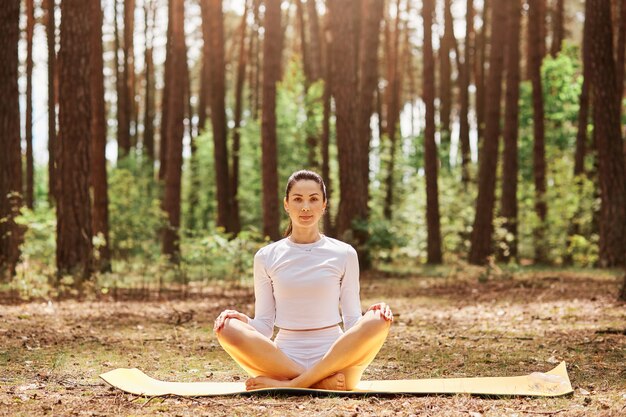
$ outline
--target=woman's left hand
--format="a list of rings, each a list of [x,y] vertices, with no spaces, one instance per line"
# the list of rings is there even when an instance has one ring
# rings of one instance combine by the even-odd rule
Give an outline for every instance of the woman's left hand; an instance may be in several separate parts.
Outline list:
[[[388,321],[393,321],[393,314],[390,308],[386,303],[382,302],[380,302],[369,307],[367,311],[374,311],[378,310],[381,314],[384,319]]]

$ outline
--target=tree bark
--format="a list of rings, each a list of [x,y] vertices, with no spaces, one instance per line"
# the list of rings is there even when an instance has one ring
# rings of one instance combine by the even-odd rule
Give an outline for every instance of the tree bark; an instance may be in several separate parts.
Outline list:
[[[232,205],[230,187],[229,161],[227,143],[227,129],[225,107],[225,74],[223,18],[222,7],[222,0],[208,0],[207,4],[211,34],[210,62],[211,68],[211,97],[210,102],[212,127],[214,147],[214,159],[216,179],[217,197],[217,226],[223,228],[228,233],[233,231]]]
[[[543,91],[541,75],[541,67],[543,58],[542,50],[545,46],[545,39],[540,36],[544,22],[544,14],[545,0],[529,0],[528,57],[528,69],[532,87],[533,115],[533,173],[535,189],[535,210],[540,223],[534,230],[535,262],[542,263],[547,261],[547,249],[545,245],[545,224],[547,213],[547,204],[545,199],[546,187],[545,135],[544,124],[544,114]]]
[[[55,171],[56,157],[56,105],[55,77],[56,69],[56,52],[55,47],[56,43],[55,32],[56,34],[55,12],[55,0],[42,0],[46,11],[46,30],[48,54],[48,129],[48,200],[52,205],[56,199],[55,195],[56,181]]]
[[[621,115],[622,109],[622,104],[624,88],[624,80],[626,67],[625,63],[626,45],[626,1],[621,0],[619,11],[619,22],[615,30],[617,32],[616,57],[616,81],[618,92],[618,102]]]
[[[168,43],[172,43],[167,47],[166,68],[169,64],[169,84],[168,101],[163,104],[167,107],[167,135],[165,139],[167,146],[164,196],[162,206],[168,220],[163,232],[162,247],[162,252],[169,257],[171,262],[176,263],[180,262],[180,248],[179,235],[181,203],[182,144],[184,131],[185,94],[184,75],[186,66],[184,24],[184,0],[171,0],[170,5],[170,15]]]
[[[134,52],[134,24],[135,0],[124,0],[124,9],[123,58],[122,91],[125,96],[126,111],[127,113],[123,120],[126,124],[122,127],[124,130],[125,145],[124,152],[128,155],[131,148],[136,145],[136,126],[132,127],[132,123],[135,119],[136,108],[134,87],[135,79]]]
[[[444,0],[444,33],[441,39],[439,55],[440,64],[439,73],[440,122],[441,130],[441,156],[442,166],[446,167],[450,166],[449,156],[451,137],[451,130],[452,92],[452,83],[451,79],[452,73],[452,65],[450,57],[450,52],[454,49],[455,37],[454,38],[453,17],[451,11],[451,6],[452,0]]]
[[[309,39],[309,49],[310,75],[312,80],[318,80],[322,78],[322,66],[321,35],[319,24],[319,19],[316,6],[316,0],[307,0],[306,4],[307,6],[308,27]]]
[[[98,247],[98,257],[95,263],[96,268],[102,272],[111,270],[111,259],[109,241],[109,227],[108,194],[106,163],[106,127],[104,91],[102,29],[103,23],[103,13],[100,0],[91,0],[90,21],[91,30],[90,37],[91,49],[90,54],[91,120],[92,160],[91,185],[93,189],[93,210],[92,227],[94,236],[100,235],[104,240],[103,244]]]
[[[239,54],[237,66],[235,93],[234,126],[233,133],[231,179],[232,207],[233,213],[233,232],[236,236],[241,230],[241,222],[239,208],[238,192],[239,180],[239,165],[241,134],[241,122],[243,107],[243,91],[245,80],[247,61],[247,52],[245,46],[246,45],[247,27],[246,21],[248,12],[248,2],[246,1],[240,25]]]
[[[117,100],[116,104],[117,114],[117,131],[118,153],[117,157],[118,161],[127,156],[130,150],[130,122],[128,96],[126,80],[125,76],[126,72],[125,68],[126,64],[125,51],[122,44],[124,39],[124,32],[121,36],[122,38],[120,41],[119,13],[120,14],[119,6],[120,0],[114,0],[115,13],[114,18],[115,54],[116,80]],[[126,7],[122,5],[122,21],[125,22],[125,13]],[[120,49],[122,49],[122,62],[120,66],[119,59]]]
[[[517,202],[518,150],[518,129],[520,69],[520,38],[522,5],[520,0],[511,0],[507,2],[508,10],[506,62],[506,90],[505,121],[503,135],[504,143],[502,177],[501,211],[501,215],[505,220],[504,227],[511,236],[511,240],[507,240],[507,248],[499,251],[500,258],[506,261],[517,258],[517,222],[518,206]]]
[[[592,100],[594,131],[598,155],[601,204],[600,229],[600,264],[606,267],[624,265],[626,257],[626,189],[624,174],[624,157],[620,126],[620,113],[616,96],[618,92],[616,88],[615,62],[613,58],[613,45],[610,3],[602,0],[587,0],[586,17],[589,21],[590,44],[589,48]]]
[[[559,52],[560,52],[564,38],[564,0],[557,0],[552,14],[552,33],[551,56],[556,57]]]
[[[143,149],[146,161],[146,165],[150,167],[151,177],[154,169],[155,153],[155,140],[154,136],[156,107],[155,109],[155,93],[156,93],[153,51],[155,16],[156,8],[153,0],[144,2],[145,36],[145,97],[144,120]]]
[[[459,100],[460,104],[459,139],[461,154],[462,176],[462,181],[466,189],[467,189],[470,180],[469,167],[471,160],[469,114],[470,103],[469,102],[469,89],[471,80],[472,58],[474,46],[474,9],[473,0],[467,0],[466,7],[466,28],[463,66],[459,68],[460,94]]]
[[[170,119],[169,110],[170,95],[172,78],[177,76],[172,74],[172,70],[171,66],[174,61],[173,56],[171,49],[174,43],[172,39],[173,23],[173,0],[167,2],[168,12],[168,25],[167,29],[166,58],[164,65],[164,82],[162,96],[160,136],[159,147],[159,169],[158,180],[165,181],[166,176],[169,150],[168,147],[169,128],[168,124]],[[172,59],[168,60],[167,56],[172,56]]]
[[[486,121],[485,132],[479,160],[478,194],[475,218],[472,231],[469,261],[474,264],[484,264],[492,251],[493,215],[494,207],[496,174],[500,129],[500,104],[502,85],[502,75],[504,63],[505,36],[493,36],[491,45],[489,70],[486,97]],[[493,17],[491,21],[491,33],[496,34],[505,33],[506,25],[507,6],[506,2],[493,2]]]
[[[422,12],[424,24],[423,69],[423,99],[426,107],[424,160],[426,183],[427,204],[426,208],[427,228],[427,262],[431,264],[440,264],[442,260],[440,223],[437,179],[438,175],[438,167],[437,146],[435,142],[435,108],[434,104],[435,96],[435,65],[432,44],[432,29],[434,6],[434,0],[424,0]]]
[[[332,82],[332,37],[329,17],[327,13],[324,25],[324,36],[322,37],[323,45],[322,55],[323,57],[322,61],[324,74],[323,109],[322,134],[321,141],[322,171],[322,176],[325,182],[326,186],[327,201],[332,201],[331,197],[333,190],[333,186],[330,176],[329,151],[330,143],[330,128],[331,106]],[[324,223],[324,233],[330,236],[335,236],[335,233],[329,208],[324,213],[323,225]]]
[[[400,18],[400,0],[397,0],[396,5],[397,12],[393,30],[387,29],[386,34],[389,40],[387,42],[388,51],[387,60],[387,75],[388,85],[385,93],[386,103],[386,131],[389,142],[389,157],[388,170],[385,181],[386,189],[383,211],[385,218],[389,220],[392,218],[392,211],[394,196],[394,177],[397,143],[397,139],[396,135],[399,121],[400,105],[400,81],[399,60]]]
[[[479,144],[484,137],[485,119],[485,97],[486,93],[485,80],[485,74],[486,72],[485,65],[487,61],[489,40],[488,27],[490,20],[491,8],[492,0],[484,0],[483,5],[482,18],[483,24],[477,36],[475,50],[476,50],[474,63],[475,65],[476,102],[477,131]]]
[[[27,18],[26,33],[27,48],[26,69],[26,78],[27,82],[26,93],[26,124],[25,128],[26,138],[26,169],[25,194],[26,206],[32,210],[34,207],[34,171],[33,148],[33,104],[32,83],[33,61],[33,34],[35,21],[34,12],[34,0],[26,0],[26,14]]]
[[[20,133],[20,123],[18,77],[18,53],[20,0],[11,0],[4,2],[0,10],[0,97],[0,150],[0,216],[0,281],[4,281],[13,276],[20,256],[19,245],[22,239],[22,229],[13,221],[18,214],[22,203],[22,179]]]
[[[91,93],[90,43],[91,27],[90,19],[85,18],[84,0],[64,0],[61,4],[62,21],[60,26],[59,75],[59,109],[58,168],[59,191],[57,205],[57,247],[56,251],[57,273],[59,278],[66,274],[74,275],[76,287],[80,288],[83,281],[91,277],[93,256],[92,249],[92,215],[90,194],[91,176],[91,156],[93,144],[91,140],[91,119],[92,115],[90,99]]]
[[[263,234],[276,242],[279,238],[278,174],[277,167],[278,159],[277,150],[276,115],[276,85],[280,76],[282,51],[280,47],[282,40],[280,0],[267,0],[265,14],[265,36],[263,44],[263,71],[262,112],[262,158],[263,198]]]

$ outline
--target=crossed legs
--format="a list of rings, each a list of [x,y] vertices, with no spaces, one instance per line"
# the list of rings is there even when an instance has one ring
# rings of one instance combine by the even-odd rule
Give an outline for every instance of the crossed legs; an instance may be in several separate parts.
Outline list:
[[[287,357],[273,342],[260,334],[252,326],[235,319],[228,319],[223,328],[218,334],[218,340],[226,351],[252,378],[245,383],[248,390],[270,387],[310,387],[326,389],[353,389],[359,382],[363,372],[372,361],[382,346],[389,332],[390,322],[384,319],[380,311],[370,310],[360,319],[358,323],[337,339],[320,362],[307,370]]]

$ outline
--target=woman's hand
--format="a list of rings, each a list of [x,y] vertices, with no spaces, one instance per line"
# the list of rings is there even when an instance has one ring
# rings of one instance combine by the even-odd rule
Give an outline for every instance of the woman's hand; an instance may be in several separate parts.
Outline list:
[[[235,310],[225,310],[219,314],[214,323],[214,331],[219,332],[224,326],[226,319],[231,318],[239,320],[245,323],[248,323],[249,319],[246,315]]]
[[[374,311],[378,310],[381,314],[384,319],[391,322],[393,321],[393,314],[390,308],[386,303],[382,302],[380,302],[369,307],[367,311]]]

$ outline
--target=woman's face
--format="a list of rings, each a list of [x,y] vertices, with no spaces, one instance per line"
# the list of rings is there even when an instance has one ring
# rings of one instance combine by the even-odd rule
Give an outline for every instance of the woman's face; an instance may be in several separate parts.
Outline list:
[[[321,187],[318,183],[312,180],[300,180],[294,183],[289,193],[288,198],[284,200],[284,207],[288,214],[294,227],[317,227],[318,222],[322,216],[326,207]]]

